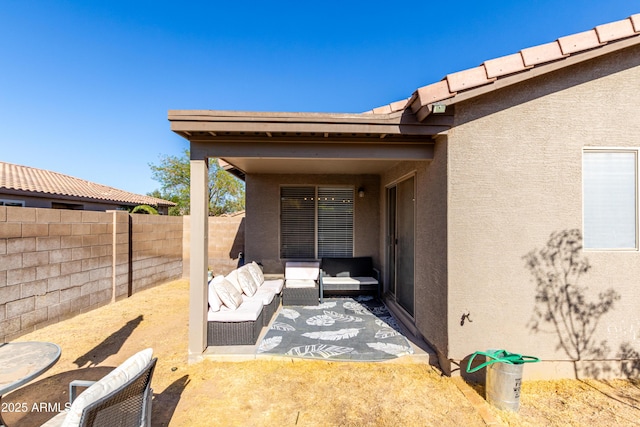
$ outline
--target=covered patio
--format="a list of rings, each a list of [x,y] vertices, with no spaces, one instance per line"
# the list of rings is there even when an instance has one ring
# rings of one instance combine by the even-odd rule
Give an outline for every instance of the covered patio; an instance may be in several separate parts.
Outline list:
[[[371,256],[381,273],[384,300],[411,333],[420,336],[415,324],[416,312],[407,313],[396,302],[395,287],[390,288],[389,283],[395,280],[395,263],[390,267],[389,228],[387,181],[381,178],[392,169],[402,170],[407,163],[427,164],[434,159],[435,139],[447,132],[452,124],[452,107],[444,114],[425,115],[420,110],[421,122],[412,110],[399,108],[407,102],[402,101],[394,107],[360,114],[298,113],[264,113],[200,110],[170,111],[168,115],[172,130],[190,142],[191,162],[191,278],[189,312],[189,358],[197,361],[207,350],[206,330],[207,314],[208,159],[215,157],[227,163],[226,169],[246,182],[245,260],[262,262],[265,274],[282,275],[285,260],[280,242],[280,187],[285,186],[338,186],[354,188],[352,256]],[[411,270],[410,279],[416,277]],[[413,269],[413,263],[406,268]]]

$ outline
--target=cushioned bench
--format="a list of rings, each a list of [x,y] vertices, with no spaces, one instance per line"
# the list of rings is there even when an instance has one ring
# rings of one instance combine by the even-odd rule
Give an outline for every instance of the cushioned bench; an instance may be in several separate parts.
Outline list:
[[[373,267],[372,257],[351,257],[349,258],[323,258],[321,261],[319,282],[322,295],[347,291],[351,293],[359,292],[374,293],[380,297],[380,272]]]
[[[283,286],[283,279],[265,281],[259,265],[251,263],[234,270],[226,276],[218,276],[209,281],[208,296],[209,309],[207,315],[207,344],[211,346],[230,345],[251,345],[255,344],[263,327],[268,325],[280,305]]]
[[[211,346],[232,345],[250,345],[255,344],[264,325],[264,314],[262,301],[257,300],[253,301],[245,301],[235,310],[223,306],[218,312],[207,312],[207,344]]]

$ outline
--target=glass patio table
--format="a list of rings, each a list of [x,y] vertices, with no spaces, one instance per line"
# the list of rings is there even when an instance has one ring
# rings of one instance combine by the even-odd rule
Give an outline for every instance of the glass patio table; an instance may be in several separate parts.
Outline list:
[[[0,406],[3,395],[22,386],[46,371],[57,362],[61,354],[61,350],[59,346],[55,344],[47,342],[12,342],[0,344]],[[2,407],[0,407],[0,427],[5,427],[6,425],[2,417],[1,411]]]

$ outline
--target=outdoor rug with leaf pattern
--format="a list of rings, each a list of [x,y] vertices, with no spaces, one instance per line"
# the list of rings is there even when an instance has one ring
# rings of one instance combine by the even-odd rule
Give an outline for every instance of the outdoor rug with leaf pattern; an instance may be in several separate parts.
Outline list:
[[[295,357],[329,360],[360,361],[375,361],[391,359],[414,353],[409,342],[402,334],[395,320],[381,301],[372,297],[362,296],[354,298],[325,298],[322,304],[315,306],[283,306],[257,349],[257,354],[270,354]]]

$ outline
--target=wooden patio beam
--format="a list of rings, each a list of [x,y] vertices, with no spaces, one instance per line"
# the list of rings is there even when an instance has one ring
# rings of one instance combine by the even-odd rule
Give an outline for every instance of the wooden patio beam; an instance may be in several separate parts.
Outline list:
[[[434,153],[434,142],[412,143],[404,143],[368,144],[347,142],[336,144],[313,142],[304,143],[268,142],[257,143],[246,141],[215,141],[209,140],[201,141],[191,140],[191,152],[192,158],[212,157],[227,157],[297,159],[351,159],[374,160],[432,160]]]

